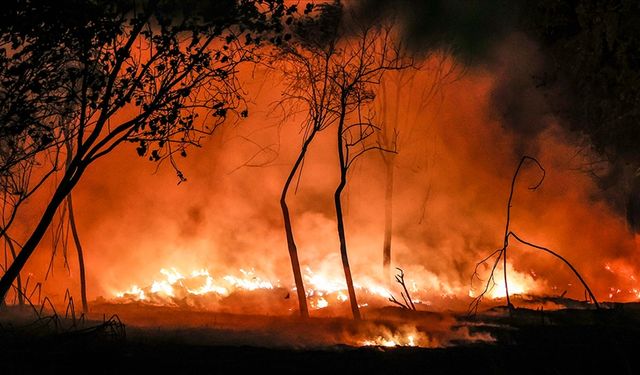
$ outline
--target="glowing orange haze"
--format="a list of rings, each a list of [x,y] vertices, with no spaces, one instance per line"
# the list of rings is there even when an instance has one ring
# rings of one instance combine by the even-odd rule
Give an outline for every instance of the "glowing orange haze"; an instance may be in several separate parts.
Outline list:
[[[160,296],[178,292],[180,282],[160,273],[180,272],[186,281],[193,270],[199,272],[187,287],[192,291],[207,285],[218,295],[228,297],[233,288],[245,288],[223,277],[243,277],[246,282],[264,281],[264,289],[283,288],[266,312],[285,313],[295,308],[296,302],[285,298],[293,284],[278,201],[283,182],[301,142],[300,118],[279,125],[277,112],[271,113],[268,105],[279,98],[280,88],[278,75],[257,73],[246,84],[252,103],[248,120],[221,128],[201,149],[193,150],[181,165],[189,181],[177,187],[174,171],[165,164],[154,174],[155,165],[136,156],[134,148],[127,146],[94,164],[74,192],[80,235],[85,247],[90,300],[102,296],[110,300],[133,286],[153,288]],[[403,268],[414,297],[424,303],[421,308],[442,309],[467,305],[469,296],[479,293],[480,281],[470,291],[470,277],[476,262],[501,246],[507,197],[513,172],[521,156],[515,150],[520,139],[503,128],[490,109],[489,99],[494,79],[489,72],[475,70],[443,88],[443,92],[419,113],[400,113],[400,124],[417,119],[410,136],[403,141],[397,159],[394,204],[393,266]],[[597,297],[604,300],[626,301],[639,299],[634,239],[626,231],[624,221],[597,198],[597,190],[589,176],[575,169],[581,165],[575,148],[557,128],[551,128],[529,143],[537,145],[536,156],[547,170],[547,179],[536,193],[525,189],[537,176],[532,169],[525,169],[520,177],[512,212],[512,229],[525,239],[550,248],[567,257],[591,285]],[[333,129],[329,128],[313,144],[296,195],[291,195],[290,204],[301,260],[310,290],[324,291],[311,297],[311,307],[322,310],[329,298],[340,303],[343,280],[331,198],[338,178]],[[362,297],[361,304],[371,301],[389,305],[381,276],[384,217],[384,173],[380,155],[374,151],[353,168],[345,200],[349,251],[353,275]],[[547,255],[513,245],[509,254],[512,292],[560,295],[583,299],[583,290],[566,267]],[[56,258],[56,271],[45,284],[45,291],[60,300],[66,288],[78,291],[77,265],[70,255],[71,272],[63,271],[61,257]],[[49,242],[45,240],[28,267],[33,280],[42,280],[50,255]],[[429,81],[428,73],[419,74],[415,85]],[[409,101],[412,93],[405,89],[400,104]],[[35,215],[22,221],[25,225],[35,220]],[[390,100],[386,109],[392,111],[395,100]],[[500,296],[500,286],[490,295]],[[401,137],[408,132],[400,126]],[[240,270],[252,273],[246,278]],[[36,203],[28,209],[38,211]]]

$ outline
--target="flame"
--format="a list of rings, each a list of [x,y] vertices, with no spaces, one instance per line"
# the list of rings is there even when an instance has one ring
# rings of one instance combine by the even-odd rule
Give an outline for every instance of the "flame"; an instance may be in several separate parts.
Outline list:
[[[253,271],[248,271],[240,269],[242,276],[226,275],[217,280],[212,277],[206,268],[190,271],[189,276],[185,276],[174,267],[160,269],[160,273],[165,279],[153,280],[150,287],[146,288],[141,288],[134,284],[127,290],[115,293],[116,298],[137,301],[148,301],[150,296],[155,297],[155,300],[162,301],[168,297],[171,298],[176,297],[178,293],[197,296],[204,295],[211,295],[221,297],[228,296],[236,290],[245,290],[252,291],[260,289],[273,289],[275,284],[255,276]],[[166,304],[171,304],[168,300]]]
[[[512,295],[520,294],[521,295],[533,293],[539,289],[539,285],[535,279],[536,275],[533,271],[527,274],[515,270],[511,264],[507,263],[508,286],[509,294]],[[495,284],[492,284],[488,292],[487,296],[493,299],[506,298],[506,290],[502,273],[494,273],[494,279]],[[478,289],[482,290],[485,287],[483,283],[481,288],[476,287],[469,290],[469,297],[476,297]]]
[[[284,287],[277,281],[271,281],[256,275],[255,271],[242,269],[236,274],[229,274],[219,277],[213,277],[206,268],[197,269],[186,274],[174,267],[160,268],[161,278],[152,280],[148,287],[140,287],[135,284],[123,291],[113,293],[118,301],[138,301],[161,305],[174,305],[173,300],[190,296],[207,296],[215,299],[229,296],[235,292],[244,291],[271,290]],[[348,297],[346,283],[338,278],[332,278],[325,274],[313,272],[310,268],[306,268],[304,276],[308,301],[311,308],[317,310],[326,308],[333,305],[348,302]],[[359,294],[385,302],[391,296],[391,292],[386,288],[369,279],[366,285],[354,284]],[[420,291],[414,283],[411,290]],[[364,303],[359,306],[365,307],[370,304]],[[296,290],[293,286],[290,290]]]
[[[331,304],[330,301],[336,303],[343,303],[348,301],[348,296],[346,282],[339,278],[332,278],[327,275],[313,272],[309,267],[306,267],[304,277],[306,288],[305,292],[312,309],[322,309],[327,307]],[[391,295],[390,291],[386,288],[379,285],[374,280],[368,280],[366,286],[355,282],[354,287],[365,294],[371,295],[377,298],[385,300]],[[367,304],[361,304],[361,308],[369,305]]]
[[[374,337],[365,339],[357,343],[362,346],[370,346],[393,347],[401,346],[408,347],[428,347],[430,343],[428,338],[424,333],[418,332],[415,328],[406,328],[398,332],[392,332],[387,329],[382,329],[379,335]]]
[[[146,299],[145,292],[136,285],[132,285],[128,290],[121,292],[117,292],[116,295],[117,298],[132,297],[137,300],[139,300],[143,301]]]
[[[126,302],[137,301],[157,305],[174,306],[183,302],[187,298],[192,297],[205,302],[194,304],[187,302],[186,305],[210,308],[205,301],[215,301],[239,292],[268,291],[278,289],[289,290],[287,300],[296,287],[283,285],[278,280],[274,281],[258,275],[254,269],[239,269],[236,273],[213,277],[206,268],[199,268],[185,274],[174,266],[160,269],[161,278],[154,280],[146,287],[141,287],[135,284],[123,291],[114,292],[116,302]],[[304,276],[308,305],[313,310],[320,310],[349,303],[349,299],[345,281],[339,276],[331,276],[327,273],[315,272],[306,266]],[[438,296],[444,300],[455,298],[460,289],[449,286],[440,280],[429,278],[420,282],[413,280],[407,282],[407,288],[410,292],[413,303],[420,309],[420,306],[434,307],[433,298]],[[400,299],[401,288],[394,293],[387,287],[372,279],[366,278],[354,284],[360,308],[386,306],[390,305],[389,298],[395,296]],[[537,291],[539,286],[533,273],[516,272],[509,263],[509,294],[528,294]],[[500,274],[495,274],[495,283],[486,296],[496,300],[505,297],[505,288]],[[385,346],[393,342],[397,345],[409,345],[407,340],[392,339],[383,336],[371,340],[377,345]],[[468,297],[474,297],[478,289],[470,289]],[[612,288],[612,296],[621,292]],[[636,289],[636,296],[640,294]]]

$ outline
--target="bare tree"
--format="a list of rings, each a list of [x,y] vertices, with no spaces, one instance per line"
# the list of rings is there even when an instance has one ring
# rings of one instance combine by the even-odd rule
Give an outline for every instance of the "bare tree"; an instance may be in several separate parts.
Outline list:
[[[372,121],[373,111],[374,87],[378,85],[384,71],[404,69],[412,65],[411,59],[404,59],[393,44],[391,27],[373,26],[376,22],[361,23],[344,9],[340,1],[316,5],[317,17],[310,19],[304,19],[296,25],[292,40],[282,48],[281,55],[284,62],[281,67],[288,82],[281,105],[287,103],[290,113],[301,107],[306,114],[303,126],[303,141],[300,152],[286,180],[280,200],[284,220],[288,246],[299,300],[306,300],[289,211],[286,202],[287,194],[296,176],[300,177],[306,154],[317,134],[331,126],[336,126],[340,180],[334,194],[334,199],[341,256],[353,317],[360,320],[360,315],[348,259],[343,211],[341,199],[343,190],[346,186],[348,170],[359,157],[372,150],[391,152],[376,142],[375,133],[381,129]],[[301,315],[306,316],[306,302],[300,302]]]
[[[300,178],[305,158],[310,146],[318,133],[336,122],[334,90],[329,75],[337,51],[336,44],[339,38],[338,29],[340,18],[340,7],[335,4],[320,4],[312,16],[305,17],[296,25],[293,39],[289,43],[283,44],[278,52],[276,61],[287,82],[287,86],[283,93],[283,98],[278,104],[286,109],[288,115],[296,112],[296,108],[301,106],[306,115],[303,125],[303,140],[301,148],[287,177],[282,190],[280,201],[287,243],[298,299],[300,314],[303,318],[309,316],[306,296],[290,214],[287,202],[287,196],[296,176]],[[305,13],[311,13],[312,9],[309,5]]]
[[[336,89],[338,102],[338,119],[336,133],[340,179],[334,194],[334,199],[341,256],[352,312],[354,319],[361,319],[349,263],[342,202],[342,194],[347,184],[349,168],[362,156],[373,150],[384,152],[395,152],[395,150],[386,148],[375,140],[375,135],[381,128],[373,122],[374,114],[372,107],[376,89],[385,71],[402,70],[413,66],[413,61],[404,57],[393,39],[392,27],[388,25],[360,24],[356,19],[350,18],[343,23],[346,37],[340,55],[340,59],[333,68],[331,78]]]
[[[442,85],[453,79],[456,67],[442,51],[433,51],[425,56],[421,56],[422,63],[414,68],[388,72],[382,77],[379,93],[376,98],[377,110],[377,118],[381,125],[381,131],[377,132],[378,142],[386,149],[394,149],[397,153],[379,152],[385,169],[384,234],[382,255],[383,273],[385,280],[390,281],[390,273],[392,249],[394,176],[397,165],[397,156],[406,145],[416,138],[416,132],[423,132],[428,129],[428,125],[424,119],[424,111],[439,93]],[[400,45],[399,49],[401,53],[408,56],[409,52]]]
[[[469,312],[473,313],[477,312],[478,307],[486,293],[495,285],[495,272],[501,260],[503,261],[503,271],[506,301],[510,314],[514,308],[510,299],[508,287],[507,264],[507,250],[509,246],[509,239],[512,237],[522,244],[547,253],[552,255],[560,260],[568,266],[585,288],[596,308],[599,308],[599,303],[586,282],[572,264],[566,259],[557,253],[545,247],[540,246],[524,240],[510,229],[511,217],[511,209],[517,178],[522,167],[528,161],[534,163],[542,173],[540,178],[537,183],[529,187],[529,190],[537,190],[543,182],[546,175],[546,171],[538,160],[529,156],[523,156],[518,165],[512,179],[511,184],[509,197],[507,202],[506,219],[503,241],[503,247],[496,250],[488,256],[476,264],[472,278],[478,277],[478,269],[481,265],[485,264],[495,257],[489,276],[482,291],[478,296],[474,298],[470,305]]]

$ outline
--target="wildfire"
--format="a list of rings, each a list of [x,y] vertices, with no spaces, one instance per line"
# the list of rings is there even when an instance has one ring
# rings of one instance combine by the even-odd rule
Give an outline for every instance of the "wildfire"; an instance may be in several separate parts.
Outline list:
[[[115,293],[117,298],[121,298],[138,301],[149,301],[151,296],[160,301],[170,298],[187,295],[195,295],[193,296],[206,295],[227,296],[237,290],[246,290],[251,291],[259,289],[273,289],[275,285],[270,282],[255,276],[253,271],[248,271],[240,269],[242,276],[226,275],[219,279],[214,279],[206,269],[194,270],[185,277],[177,268],[172,267],[167,269],[164,268],[159,271],[165,278],[161,280],[154,280],[149,288],[141,288],[135,285],[125,291]]]
[[[188,274],[184,274],[174,267],[160,269],[161,278],[152,281],[149,287],[141,287],[134,284],[127,290],[114,293],[117,299],[131,301],[138,301],[160,305],[174,305],[173,300],[193,296],[202,296],[216,298],[227,297],[236,292],[243,291],[247,292],[263,290],[271,290],[283,287],[279,281],[273,282],[257,276],[254,270],[248,270],[240,269],[238,274],[229,274],[215,278],[204,268],[192,271]],[[311,269],[307,268],[304,275],[307,296],[310,307],[317,310],[326,308],[332,305],[343,303],[348,300],[346,282],[322,274],[314,273]],[[389,290],[371,281],[367,286],[355,284],[355,288],[364,294],[378,298],[384,301],[391,295]]]
[[[285,306],[291,297],[295,295],[295,287],[282,284],[279,280],[271,280],[258,274],[254,269],[240,269],[235,273],[215,277],[205,268],[196,269],[188,273],[184,273],[175,267],[167,267],[160,270],[161,277],[142,287],[137,283],[123,291],[115,292],[116,301],[125,302],[137,301],[149,304],[169,306],[184,305],[208,309],[215,308],[215,302],[239,293],[249,297],[249,292],[266,295],[272,295]],[[342,277],[325,272],[315,272],[307,266],[303,275],[307,299],[310,309],[320,310],[348,303],[349,298],[346,284]],[[465,292],[460,288],[443,285],[441,281],[428,278],[417,282],[412,280],[408,283],[407,288],[415,305],[432,306],[430,299],[439,295],[443,298],[456,298]],[[365,278],[354,284],[360,307],[389,306],[389,297],[398,296],[402,290],[398,285],[395,293],[374,279]],[[533,274],[517,272],[509,264],[509,294],[528,294],[536,291],[539,287]],[[505,292],[503,280],[499,275],[495,275],[495,285],[489,290],[487,297],[494,299],[504,298]],[[377,345],[411,345],[408,339],[383,337],[370,340]],[[469,291],[469,297],[474,297],[478,290],[477,284],[476,288]],[[285,311],[292,308],[285,307]]]

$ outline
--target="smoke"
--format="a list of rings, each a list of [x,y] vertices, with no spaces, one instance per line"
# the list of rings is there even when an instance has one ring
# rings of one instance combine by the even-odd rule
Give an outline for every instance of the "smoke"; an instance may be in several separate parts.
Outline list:
[[[174,171],[166,165],[159,168],[135,156],[135,150],[126,148],[98,162],[79,185],[74,196],[81,236],[85,246],[90,298],[110,298],[134,284],[144,286],[157,279],[160,268],[175,267],[185,273],[204,268],[217,277],[249,270],[288,289],[293,284],[278,202],[283,182],[300,144],[299,122],[295,120],[281,125],[265,108],[278,97],[278,78],[257,72],[248,88],[256,97],[252,116],[245,122],[221,128],[201,149],[195,150],[180,163],[189,181],[176,187]],[[408,283],[428,292],[422,297],[430,309],[464,308],[475,263],[501,245],[510,181],[520,156],[516,151],[520,140],[516,132],[505,132],[491,106],[497,77],[485,70],[476,70],[445,86],[441,98],[417,113],[405,115],[421,120],[397,156],[394,203],[393,265],[404,269]],[[625,224],[604,202],[592,199],[598,188],[587,175],[572,169],[575,147],[556,124],[530,137],[538,146],[537,157],[549,172],[542,187],[534,193],[526,188],[540,177],[535,169],[524,169],[518,183],[512,211],[512,229],[526,240],[554,249],[574,264],[601,299],[635,300],[634,242],[626,236]],[[302,267],[335,280],[343,280],[332,199],[338,177],[334,135],[329,129],[312,145],[297,190],[290,203]],[[349,252],[355,283],[363,286],[381,282],[384,198],[384,169],[379,154],[370,153],[353,168],[345,201]],[[569,270],[547,255],[514,245],[508,257],[515,273],[512,281],[535,282],[526,289],[534,293],[558,295],[567,289],[569,297],[582,298],[583,291]],[[77,268],[72,260],[70,274],[59,272],[45,284],[47,292],[61,298],[65,288],[77,289]],[[252,167],[248,163],[268,147],[279,150],[277,158],[264,166]],[[29,271],[41,276],[50,252],[44,245],[29,266]],[[416,77],[416,88],[430,78],[427,70]],[[241,310],[250,308],[238,301],[231,304]],[[294,309],[295,301],[283,300],[284,305]],[[621,292],[609,298],[611,287]],[[401,116],[400,123],[409,125]]]
[[[459,2],[400,2],[406,30],[414,46],[438,47],[457,40],[457,56],[481,56],[483,63],[472,65],[441,88],[436,98],[426,107],[396,108],[411,102],[417,95],[410,86],[402,87],[397,97],[382,104],[388,112],[399,111],[398,128],[402,137],[410,134],[397,156],[394,196],[393,266],[403,267],[409,283],[429,292],[424,299],[433,310],[465,305],[475,263],[502,245],[507,198],[513,171],[524,152],[538,158],[548,171],[541,189],[533,193],[526,188],[540,177],[534,169],[525,169],[519,177],[512,212],[512,229],[524,239],[549,248],[566,257],[580,271],[600,299],[637,300],[635,241],[628,236],[623,218],[600,198],[599,186],[575,164],[580,148],[532,80],[546,63],[533,41],[522,34],[509,33],[509,18],[498,13],[474,13]],[[86,254],[90,298],[109,297],[133,285],[148,286],[162,268],[174,267],[185,272],[205,268],[213,275],[223,275],[249,269],[289,289],[293,283],[278,201],[282,186],[301,143],[300,115],[282,124],[277,113],[268,110],[283,89],[281,79],[274,71],[242,71],[247,90],[253,99],[250,118],[237,124],[227,124],[179,164],[189,181],[176,187],[174,171],[167,165],[156,166],[136,157],[134,147],[119,150],[93,165],[74,193],[78,224]],[[332,198],[338,179],[335,133],[329,128],[313,142],[295,193],[289,201],[302,267],[338,280],[343,280]],[[361,159],[351,171],[345,200],[348,249],[355,283],[363,285],[381,281],[385,172],[380,155],[374,152]],[[514,245],[509,251],[510,266],[526,286],[530,292],[583,298],[583,290],[569,270],[547,255]],[[77,291],[77,268],[72,261],[70,273],[57,273],[45,286],[48,293],[61,299],[66,287]],[[416,76],[413,88],[427,86],[441,61],[434,56]],[[36,279],[42,274],[51,250],[44,245],[28,266]],[[387,2],[368,0],[361,3],[371,12],[387,10]],[[295,307],[289,299],[281,304]],[[434,30],[444,30],[434,37]]]
[[[388,1],[384,0],[360,0],[354,7],[358,13],[371,19],[378,19],[390,16],[400,24],[406,42],[418,53],[443,48],[449,50],[457,57],[466,62],[479,62],[486,58],[490,50],[515,24],[517,12],[519,7],[517,2],[496,0],[488,1],[472,1],[456,0],[452,1],[426,0],[411,1],[407,0]]]
[[[362,14],[369,15],[372,19],[390,14],[404,31],[405,38],[418,54],[427,54],[436,49],[447,49],[467,65],[485,65],[497,78],[492,97],[492,107],[505,129],[518,135],[520,141],[515,145],[517,154],[536,154],[539,148],[535,141],[536,136],[554,124],[566,130],[564,135],[581,148],[576,158],[576,167],[591,175],[600,187],[596,199],[604,199],[626,219],[630,229],[636,233],[640,229],[640,183],[637,176],[640,157],[637,151],[639,133],[635,130],[638,117],[634,108],[640,94],[636,84],[638,63],[634,56],[640,39],[637,30],[639,9],[634,1],[625,1],[615,4],[582,1],[566,4],[551,2],[485,1],[481,2],[424,0],[420,1],[391,1],[361,0],[356,7]]]

